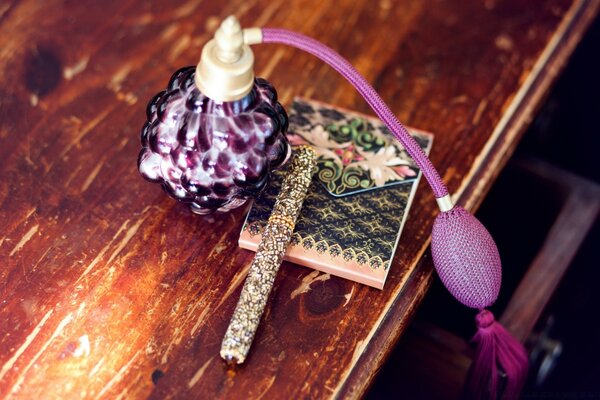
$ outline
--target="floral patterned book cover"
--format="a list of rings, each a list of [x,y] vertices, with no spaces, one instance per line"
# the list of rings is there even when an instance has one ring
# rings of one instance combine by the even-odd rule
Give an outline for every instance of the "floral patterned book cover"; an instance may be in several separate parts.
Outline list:
[[[381,289],[384,285],[421,173],[399,142],[393,138],[383,123],[376,118],[313,101],[297,98],[292,105],[288,138],[293,145],[310,144],[318,152],[317,169],[307,195],[285,258],[289,261]],[[255,251],[286,171],[285,167],[276,172],[271,185],[252,207],[243,226],[239,241],[241,247]],[[429,152],[433,137],[430,133],[410,128],[410,132],[425,152]]]

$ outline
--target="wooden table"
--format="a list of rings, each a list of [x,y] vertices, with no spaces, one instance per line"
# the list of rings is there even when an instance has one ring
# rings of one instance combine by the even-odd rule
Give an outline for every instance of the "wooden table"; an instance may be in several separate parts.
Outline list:
[[[356,397],[364,393],[425,294],[433,274],[427,245],[436,207],[431,194],[422,181],[383,292],[285,263],[246,366],[227,371],[217,353],[253,254],[236,246],[245,210],[209,217],[195,216],[138,176],[136,161],[146,99],[162,88],[175,68],[196,63],[202,47],[222,18],[235,12],[245,26],[285,27],[316,37],[344,54],[377,88],[403,122],[437,133],[431,157],[462,204],[475,209],[516,145],[527,124],[600,6],[598,1],[553,0],[541,1],[337,1],[328,3],[301,1],[182,1],[154,3],[139,1],[5,1],[0,6],[0,167],[0,261],[0,398],[301,398]],[[256,46],[257,75],[270,78],[286,104],[297,94],[369,113],[364,101],[336,73],[312,57],[279,45]]]

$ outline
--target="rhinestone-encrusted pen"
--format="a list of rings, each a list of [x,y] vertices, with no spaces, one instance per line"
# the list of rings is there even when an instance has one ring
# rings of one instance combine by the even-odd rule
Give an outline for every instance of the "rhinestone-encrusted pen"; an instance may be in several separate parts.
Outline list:
[[[226,362],[240,364],[244,362],[249,351],[278,271],[289,243],[315,168],[316,154],[314,150],[307,146],[300,146],[294,150],[294,156],[288,173],[283,182],[267,224],[262,233],[262,237],[231,320],[222,342],[220,355]]]

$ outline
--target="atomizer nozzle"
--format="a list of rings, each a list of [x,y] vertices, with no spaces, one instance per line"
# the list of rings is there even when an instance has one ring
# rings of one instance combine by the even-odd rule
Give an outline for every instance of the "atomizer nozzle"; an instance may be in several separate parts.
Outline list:
[[[217,58],[225,63],[232,63],[236,62],[241,58],[243,51],[242,47],[244,43],[242,30],[238,20],[233,16],[228,16],[221,24],[215,34],[214,39],[217,45],[215,49]]]
[[[208,97],[216,101],[234,101],[243,98],[251,91],[254,81],[254,57],[249,45],[262,42],[262,31],[258,28],[242,29],[236,17],[232,15],[228,17],[223,21],[212,39],[203,48],[200,60],[197,66],[195,77],[195,82],[199,90]]]

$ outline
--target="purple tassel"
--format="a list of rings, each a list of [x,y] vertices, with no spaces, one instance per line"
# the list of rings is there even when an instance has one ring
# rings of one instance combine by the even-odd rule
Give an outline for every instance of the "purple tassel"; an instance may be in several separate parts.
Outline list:
[[[480,311],[476,317],[476,321],[478,329],[472,341],[476,348],[474,358],[468,374],[464,394],[465,399],[495,399],[499,393],[499,372],[504,375],[506,383],[502,392],[502,399],[517,399],[524,384],[528,367],[528,360],[526,351],[522,344],[515,339],[502,325],[495,321],[493,314],[486,309]]]

